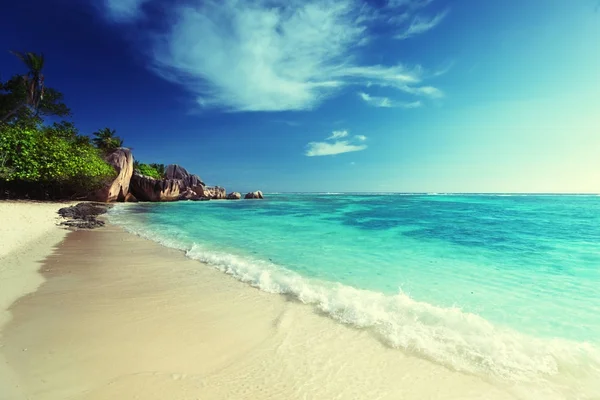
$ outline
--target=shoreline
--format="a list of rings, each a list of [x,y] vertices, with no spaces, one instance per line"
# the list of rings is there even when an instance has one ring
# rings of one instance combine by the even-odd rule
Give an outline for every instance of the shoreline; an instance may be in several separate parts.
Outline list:
[[[48,255],[40,269],[45,281],[33,292],[18,299],[10,308],[13,318],[0,332],[3,338],[0,355],[12,371],[7,380],[22,392],[20,398],[52,399],[163,398],[189,399],[204,398],[303,398],[460,399],[477,398],[498,399],[524,398],[476,377],[453,371],[434,363],[382,345],[368,330],[360,330],[336,322],[319,314],[314,308],[284,296],[262,292],[200,262],[187,258],[181,251],[167,248],[108,224],[104,229],[72,232]]]

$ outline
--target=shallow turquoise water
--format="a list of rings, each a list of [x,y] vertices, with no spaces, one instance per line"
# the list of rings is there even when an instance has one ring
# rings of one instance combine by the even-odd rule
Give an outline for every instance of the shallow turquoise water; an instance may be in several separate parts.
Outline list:
[[[141,235],[186,251],[190,257],[208,262],[216,267],[266,291],[292,294],[342,322],[375,330],[388,344],[414,352],[457,369],[518,381],[544,379],[567,369],[578,369],[583,376],[600,377],[600,196],[444,195],[356,195],[276,194],[263,201],[223,201],[125,205],[111,210],[110,219]]]

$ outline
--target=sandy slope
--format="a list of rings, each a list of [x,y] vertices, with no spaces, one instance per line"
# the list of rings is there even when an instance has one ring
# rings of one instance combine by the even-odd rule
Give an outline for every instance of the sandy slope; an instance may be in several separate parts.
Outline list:
[[[0,309],[2,313],[0,317],[0,327],[6,320],[7,316],[4,312],[15,300],[23,295],[33,291],[43,282],[41,275],[37,273],[41,262],[64,237],[67,231],[58,227],[57,222],[59,218],[56,213],[59,208],[67,206],[63,203],[16,202],[0,201]]]
[[[58,217],[55,211],[67,205],[55,203],[16,202],[0,201],[0,328],[10,320],[11,314],[8,309],[12,303],[20,297],[36,290],[43,281],[42,275],[38,273],[42,261],[51,253],[53,248],[65,237],[67,231],[57,226]],[[16,398],[16,386],[11,378],[11,372],[7,367],[6,360],[0,355],[0,400]],[[4,345],[2,334],[0,330],[0,350]]]

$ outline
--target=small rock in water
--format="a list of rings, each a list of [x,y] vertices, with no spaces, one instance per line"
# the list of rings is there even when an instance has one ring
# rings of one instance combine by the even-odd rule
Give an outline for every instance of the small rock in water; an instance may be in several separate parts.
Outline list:
[[[260,191],[256,191],[254,192],[250,192],[246,194],[244,198],[247,199],[262,199],[264,198],[262,192]]]

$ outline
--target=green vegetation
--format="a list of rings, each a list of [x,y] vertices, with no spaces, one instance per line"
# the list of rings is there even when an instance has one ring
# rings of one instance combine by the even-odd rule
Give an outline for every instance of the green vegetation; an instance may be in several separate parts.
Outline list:
[[[165,164],[157,164],[153,163],[149,164],[140,163],[136,160],[134,163],[134,170],[142,175],[148,176],[155,179],[163,179],[165,176]]]
[[[28,98],[27,80],[22,76],[17,75],[5,82],[0,82],[0,119],[5,123],[14,123],[35,125],[43,122],[42,117],[50,117],[65,118],[70,117],[71,113],[70,109],[63,103],[63,94],[52,88],[46,87],[44,90],[44,96],[37,104],[36,108],[27,106]]]
[[[42,71],[44,64],[44,56],[32,53],[22,53],[12,52],[23,61],[28,70],[24,76],[17,75],[4,82],[0,82],[0,197],[14,196],[47,199],[51,198],[84,197],[101,187],[116,176],[115,169],[104,161],[105,154],[122,145],[123,141],[115,135],[115,131],[106,128],[97,132],[94,139],[80,134],[72,122],[64,121],[50,125],[45,123],[44,117],[64,118],[70,116],[70,110],[63,102],[63,96],[59,91],[44,86],[44,78]]]
[[[116,136],[116,131],[109,128],[105,128],[98,131],[93,134],[95,136],[92,140],[96,147],[100,149],[106,153],[109,153],[123,145],[123,141],[120,137]]]
[[[116,174],[114,169],[101,158],[97,149],[80,136],[71,134],[58,126],[38,129],[13,126],[3,126],[1,130],[0,143],[0,178],[7,182],[22,182],[27,188],[32,184],[39,184],[47,193],[41,197],[61,197],[65,195],[84,195],[102,186],[106,180],[113,178]]]
[[[34,111],[36,114],[40,104],[44,97],[44,77],[42,73],[45,60],[43,54],[38,55],[30,52],[26,53],[16,52],[13,51],[12,53],[22,61],[28,69],[27,74],[19,77],[15,77],[17,85],[21,87],[17,91],[19,95],[23,92],[24,96],[17,96],[14,102],[6,112],[2,114],[1,121],[5,122],[17,114],[23,108],[29,107],[30,111]]]
[[[21,60],[27,69],[25,75],[16,75],[4,82],[0,81],[0,197],[21,197],[41,199],[50,199],[86,197],[111,181],[116,175],[114,168],[105,161],[105,157],[116,149],[123,146],[123,142],[114,129],[104,128],[93,133],[92,137],[80,134],[73,123],[63,119],[71,117],[71,110],[63,101],[63,94],[55,89],[45,86],[43,71],[45,60],[42,54],[11,52]],[[165,178],[165,166],[161,164],[146,164],[135,162],[134,168],[138,173],[157,179]],[[61,120],[50,125],[44,119],[49,117]]]

